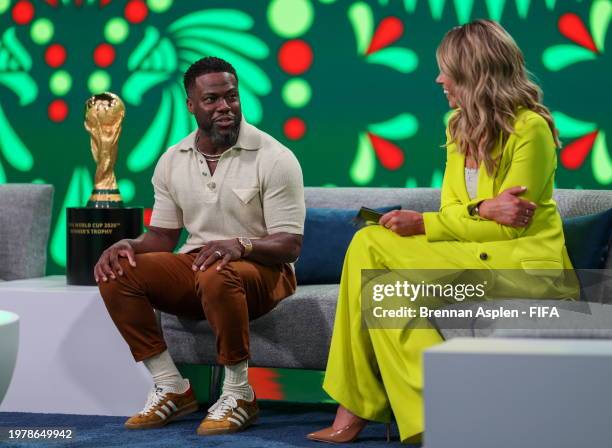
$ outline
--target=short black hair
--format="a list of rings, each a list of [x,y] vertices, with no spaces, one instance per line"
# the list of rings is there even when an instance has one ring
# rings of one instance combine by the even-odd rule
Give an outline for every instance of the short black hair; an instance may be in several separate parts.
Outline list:
[[[224,72],[232,74],[236,78],[236,82],[238,82],[238,76],[234,67],[228,62],[220,58],[209,56],[198,60],[191,65],[184,74],[183,82],[186,93],[189,95],[189,91],[195,84],[196,78],[204,74]]]

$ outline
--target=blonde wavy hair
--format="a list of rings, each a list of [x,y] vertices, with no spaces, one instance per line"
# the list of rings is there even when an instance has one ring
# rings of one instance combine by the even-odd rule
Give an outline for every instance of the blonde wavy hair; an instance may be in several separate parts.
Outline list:
[[[561,145],[550,111],[541,103],[542,91],[529,77],[525,64],[523,54],[511,36],[496,22],[489,20],[476,20],[470,23],[451,29],[445,36],[436,51],[437,62],[442,72],[454,82],[453,93],[457,100],[458,108],[451,118],[448,125],[452,142],[457,145],[461,153],[472,156],[479,162],[483,161],[489,175],[493,175],[498,161],[493,158],[492,151],[501,137],[503,146],[513,131],[512,125],[518,108],[522,106],[539,114],[547,121],[557,147]]]

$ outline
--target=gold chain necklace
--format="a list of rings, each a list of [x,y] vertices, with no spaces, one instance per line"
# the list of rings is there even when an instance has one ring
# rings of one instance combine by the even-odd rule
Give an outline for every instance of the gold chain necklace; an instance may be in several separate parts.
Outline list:
[[[212,155],[205,153],[199,149],[198,144],[200,136],[199,131],[196,136],[195,143],[195,147],[198,152],[203,155],[206,161],[209,162],[218,162],[222,156],[223,154],[224,153]]]

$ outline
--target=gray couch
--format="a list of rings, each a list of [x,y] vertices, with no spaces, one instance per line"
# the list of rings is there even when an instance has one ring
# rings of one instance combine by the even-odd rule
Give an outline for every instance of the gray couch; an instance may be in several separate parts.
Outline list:
[[[52,185],[28,184],[5,184],[0,186],[0,281],[40,277],[44,276],[45,272],[47,248],[50,226],[53,197],[53,189]]]
[[[301,285],[294,295],[282,301],[275,310],[251,323],[251,366],[324,370],[326,365],[337,299],[338,285]],[[306,188],[306,207],[337,208],[350,208],[357,209],[362,205],[374,208],[387,205],[401,204],[402,208],[420,211],[433,211],[439,209],[440,193],[439,189],[421,188],[411,189],[389,188]],[[215,340],[207,321],[191,321],[162,313],[161,320],[162,329],[171,354],[177,363],[215,365]],[[571,217],[599,212],[612,208],[612,191],[600,190],[560,190],[555,190],[555,197],[562,217]],[[505,330],[485,325],[475,325],[472,329],[440,330],[445,338],[460,336],[484,336]],[[612,268],[612,257],[608,257],[606,269]],[[607,317],[612,325],[612,313]],[[609,331],[604,337],[612,337]],[[612,305],[605,306],[612,311]],[[546,334],[533,334],[538,337]],[[612,303],[612,296],[608,297]]]

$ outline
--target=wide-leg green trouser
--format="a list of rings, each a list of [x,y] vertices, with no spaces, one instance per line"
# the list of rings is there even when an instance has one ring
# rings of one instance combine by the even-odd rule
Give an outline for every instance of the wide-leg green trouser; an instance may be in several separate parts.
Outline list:
[[[438,331],[426,322],[420,322],[418,328],[384,329],[366,329],[362,327],[361,304],[361,269],[488,269],[478,258],[478,243],[454,242],[429,243],[424,235],[403,238],[381,226],[369,226],[357,232],[346,253],[340,286],[333,334],[323,388],[334,399],[355,414],[368,420],[389,422],[393,412],[399,428],[401,440],[405,441],[424,432],[424,416],[422,395],[423,383],[423,366],[422,355],[424,350],[443,341]]]

